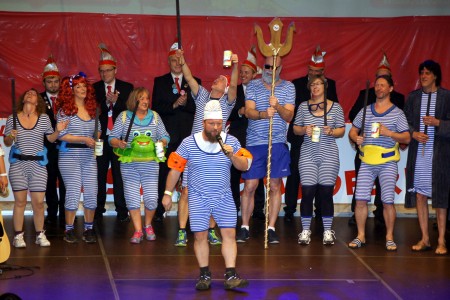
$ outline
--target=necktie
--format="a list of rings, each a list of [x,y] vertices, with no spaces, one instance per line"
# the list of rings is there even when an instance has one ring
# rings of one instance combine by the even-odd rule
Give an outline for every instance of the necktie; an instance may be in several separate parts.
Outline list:
[[[113,127],[113,120],[112,116],[113,108],[113,103],[109,103],[108,121],[107,127],[109,131],[111,131]],[[111,93],[112,91],[112,86],[108,85],[107,87],[108,93]]]
[[[53,112],[54,116],[56,117],[57,112],[56,107],[56,98],[55,96],[51,96],[50,98],[51,100]]]
[[[173,78],[175,79],[176,89],[177,87],[178,93],[180,93],[181,89],[179,83],[179,78],[177,77]]]

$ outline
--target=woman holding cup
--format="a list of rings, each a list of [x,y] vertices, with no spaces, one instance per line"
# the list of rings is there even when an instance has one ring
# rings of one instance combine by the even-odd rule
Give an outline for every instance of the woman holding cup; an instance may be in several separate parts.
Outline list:
[[[302,231],[299,235],[298,243],[306,245],[311,242],[311,232],[310,228],[313,212],[313,198],[321,202],[322,217],[324,230],[323,237],[323,244],[334,245],[334,233],[331,229],[334,213],[333,192],[340,165],[338,148],[335,140],[342,137],[345,133],[345,127],[343,110],[339,104],[325,98],[326,81],[324,76],[313,76],[308,82],[307,88],[311,91],[311,99],[300,104],[295,118],[293,130],[296,135],[304,135],[304,141],[301,148],[299,162],[300,180],[302,187],[302,199],[300,208]]]
[[[96,131],[95,120],[97,104],[93,87],[82,75],[73,75],[72,76],[63,78],[57,103],[59,110],[57,116],[57,121],[64,121],[68,122],[67,128],[60,133],[58,139],[62,141],[59,152],[59,166],[66,188],[65,211],[65,216],[66,222],[64,240],[69,243],[74,243],[78,241],[74,231],[74,222],[76,213],[81,195],[81,189],[83,186],[84,226],[84,230],[82,239],[87,243],[96,243],[96,237],[93,228],[94,216],[97,203],[97,164],[94,151],[96,141],[99,137],[98,131],[100,128]]]

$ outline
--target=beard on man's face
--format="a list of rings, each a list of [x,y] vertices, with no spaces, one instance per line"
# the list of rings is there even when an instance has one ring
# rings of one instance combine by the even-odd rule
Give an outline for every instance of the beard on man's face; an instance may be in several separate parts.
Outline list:
[[[206,137],[207,137],[207,140],[211,143],[216,143],[217,141],[216,136],[219,134],[218,131],[215,130],[211,132],[209,132],[205,130],[204,132]]]

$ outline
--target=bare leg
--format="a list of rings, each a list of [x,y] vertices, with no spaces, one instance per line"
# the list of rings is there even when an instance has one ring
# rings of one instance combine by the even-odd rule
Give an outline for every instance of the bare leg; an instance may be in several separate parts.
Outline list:
[[[242,221],[242,225],[249,225],[249,221],[254,208],[254,199],[255,191],[258,185],[259,181],[259,179],[246,179],[245,182],[244,188],[241,200],[241,209]]]
[[[365,237],[365,227],[368,214],[368,205],[366,201],[358,200],[356,200],[355,212],[355,216],[356,220],[358,233],[357,238],[362,241],[361,242],[365,243],[366,242]]]
[[[140,209],[131,209],[133,210],[129,210],[132,222],[133,222],[134,230],[137,231],[142,231],[142,221]]]
[[[216,224],[216,223],[212,216],[210,218],[209,224],[209,228],[215,228]]]
[[[178,215],[179,227],[182,228],[186,228],[188,217],[188,189],[189,188],[185,187],[182,190],[181,195],[178,202]]]
[[[222,237],[222,249],[221,247],[223,258],[224,256],[225,264],[226,268],[234,268],[236,263],[237,250],[236,239],[236,232],[235,228],[221,228],[220,230]]]
[[[271,227],[275,227],[275,223],[276,223],[281,206],[281,178],[272,178],[270,184],[270,191],[269,212],[269,226]]]
[[[416,207],[417,209],[418,219],[421,231],[422,236],[420,241],[415,245],[412,246],[412,249],[418,251],[416,250],[420,250],[425,246],[430,246],[430,243],[428,229],[429,216],[428,201],[426,196],[418,193],[416,194],[417,200]]]
[[[67,210],[66,208],[65,212],[65,216],[66,224],[69,225],[73,225],[74,223],[75,218],[76,214],[76,210]]]
[[[90,223],[94,222],[95,209],[92,209],[84,208],[84,216],[85,222]]]
[[[13,212],[13,223],[14,229],[16,232],[21,231],[23,230],[24,218],[24,213],[26,205],[27,199],[27,191],[17,191],[19,192],[14,192],[14,199],[15,197]]]
[[[148,210],[146,207],[145,210],[145,220],[144,222],[145,226],[150,225],[151,225],[153,218],[155,214],[156,210]]]
[[[386,230],[386,241],[390,240],[394,241],[393,230],[394,232],[394,226],[396,218],[396,212],[395,208],[393,204],[387,204],[383,203],[383,215],[385,220]]]
[[[43,231],[44,225],[44,202],[45,192],[32,192],[31,195],[31,200],[33,211],[33,216],[36,233],[37,232]]]
[[[446,254],[447,252],[445,237],[446,228],[447,214],[447,209],[443,208],[436,208],[437,218],[438,230],[439,234],[438,239],[438,246],[436,250],[436,254]]]
[[[200,232],[195,232],[194,235],[195,239],[194,244],[194,249],[197,260],[200,268],[203,267],[207,267],[209,264],[209,247],[207,237],[207,231],[204,231]]]

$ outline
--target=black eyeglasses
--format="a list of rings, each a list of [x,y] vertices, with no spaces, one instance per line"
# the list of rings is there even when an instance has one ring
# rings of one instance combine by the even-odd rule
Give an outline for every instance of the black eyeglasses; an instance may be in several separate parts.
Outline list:
[[[324,109],[324,102],[319,102],[321,103],[313,104],[308,104],[308,107],[310,111],[317,111],[320,107],[320,109]]]
[[[268,70],[272,70],[273,69],[273,65],[266,64],[265,63],[264,68]]]

